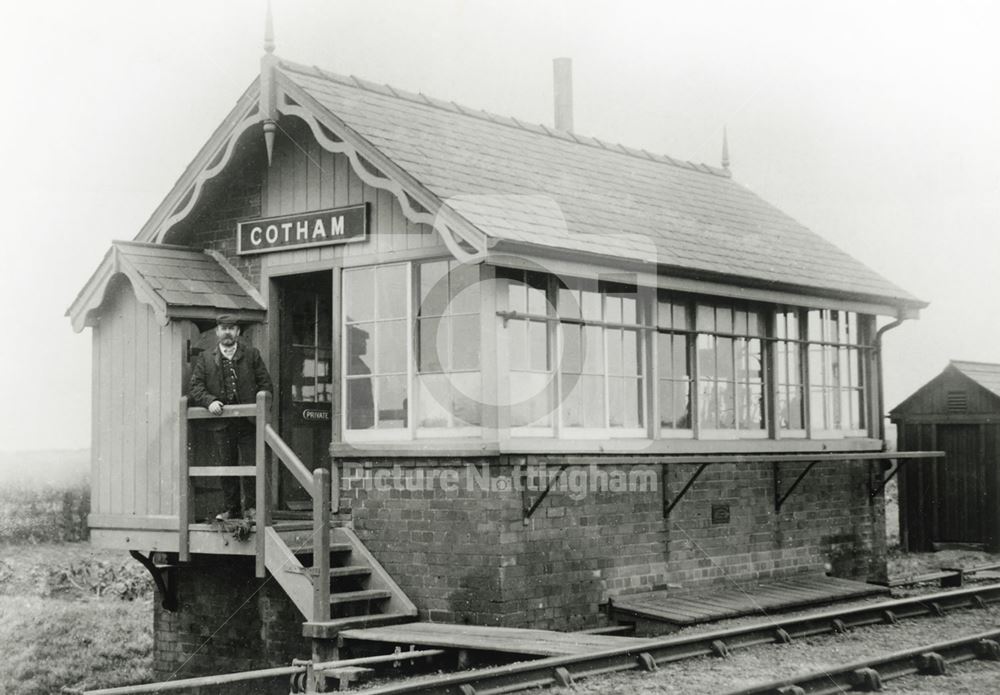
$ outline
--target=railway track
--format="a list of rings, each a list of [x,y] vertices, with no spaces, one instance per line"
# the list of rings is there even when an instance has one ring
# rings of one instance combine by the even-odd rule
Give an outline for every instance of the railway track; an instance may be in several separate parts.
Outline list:
[[[796,639],[831,633],[842,633],[857,627],[895,623],[900,620],[931,616],[942,616],[950,610],[984,608],[989,604],[1000,603],[1000,584],[991,584],[790,617],[774,617],[765,622],[691,635],[645,640],[632,646],[583,655],[562,656],[401,682],[364,690],[365,695],[439,694],[482,695],[514,692],[531,688],[570,685],[579,680],[602,674],[634,670],[654,671],[664,664],[705,656],[726,656],[732,651],[766,644],[789,643]],[[747,694],[773,692],[790,695],[802,692],[840,692],[836,690],[810,690],[792,683],[774,686],[794,689],[790,690],[747,690]],[[950,648],[946,645],[930,645],[950,654]],[[880,674],[875,666],[858,666],[851,671],[868,668]],[[979,641],[997,638],[977,635]]]
[[[835,694],[850,691],[880,691],[885,681],[910,675],[945,675],[949,664],[979,659],[1000,660],[1000,630],[993,630],[950,641],[937,643],[851,663],[761,685],[730,691],[726,695],[816,695]]]

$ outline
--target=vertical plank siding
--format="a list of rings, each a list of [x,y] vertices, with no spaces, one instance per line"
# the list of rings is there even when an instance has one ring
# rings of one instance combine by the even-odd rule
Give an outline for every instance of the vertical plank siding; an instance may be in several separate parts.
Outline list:
[[[185,367],[184,350],[191,324],[183,321],[160,326],[151,308],[135,299],[130,283],[121,278],[109,289],[108,308],[94,332],[94,439],[92,459],[92,513],[128,516],[173,515],[177,512],[176,403],[181,394]]]
[[[267,264],[284,265],[329,262],[360,255],[389,254],[395,251],[439,247],[446,252],[442,241],[425,225],[415,225],[407,220],[399,203],[391,193],[369,186],[355,173],[346,157],[326,151],[309,135],[289,126],[285,131],[292,137],[281,137],[276,145],[273,162],[264,175],[263,215],[268,217],[321,209],[368,203],[370,212],[369,240],[365,242],[278,252],[268,254]]]
[[[897,427],[898,449],[903,450],[942,450],[946,452],[945,459],[934,462],[911,462],[902,466],[899,477],[901,540],[905,549],[913,551],[931,551],[935,543],[961,542],[983,544],[987,550],[1000,550],[1000,453],[997,449],[997,439],[1000,434],[1000,399],[960,373],[949,369],[921,388],[891,412]],[[949,408],[949,394],[962,396]]]

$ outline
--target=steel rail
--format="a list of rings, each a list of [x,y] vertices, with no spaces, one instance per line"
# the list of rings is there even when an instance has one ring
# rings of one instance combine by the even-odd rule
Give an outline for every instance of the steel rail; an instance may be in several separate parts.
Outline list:
[[[632,645],[586,654],[551,657],[501,666],[391,684],[364,691],[364,695],[400,695],[416,693],[482,695],[514,692],[530,688],[571,684],[575,680],[599,674],[638,669],[653,671],[661,664],[703,656],[725,656],[731,651],[765,644],[786,643],[796,638],[845,631],[853,627],[877,624],[891,624],[902,618],[942,615],[951,608],[984,608],[987,604],[1000,602],[1000,583],[915,597],[888,601],[786,618],[775,616],[764,622],[687,636],[638,640]]]
[[[833,667],[764,684],[731,691],[725,695],[815,695],[837,694],[848,691],[882,691],[882,682],[909,675],[944,675],[947,671],[947,664],[979,659],[1000,661],[1000,630],[993,630],[957,639],[924,646],[883,656]]]

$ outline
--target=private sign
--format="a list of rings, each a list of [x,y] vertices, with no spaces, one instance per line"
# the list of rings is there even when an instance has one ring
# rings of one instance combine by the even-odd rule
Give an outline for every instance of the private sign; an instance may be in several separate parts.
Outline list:
[[[268,218],[239,223],[237,227],[237,252],[242,255],[362,241],[367,237],[367,203],[359,205],[285,216]]]

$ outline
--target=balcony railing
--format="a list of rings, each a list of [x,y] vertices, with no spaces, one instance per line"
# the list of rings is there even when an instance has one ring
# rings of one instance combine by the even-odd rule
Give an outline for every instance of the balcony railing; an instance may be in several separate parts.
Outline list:
[[[203,407],[189,407],[187,396],[180,399],[179,456],[179,559],[184,562],[190,559],[190,530],[193,502],[193,479],[199,477],[221,477],[234,476],[255,478],[256,506],[254,521],[256,528],[254,535],[257,577],[264,577],[266,573],[265,538],[264,529],[272,524],[272,511],[268,493],[269,452],[287,468],[296,480],[311,495],[313,502],[313,537],[315,569],[320,578],[329,575],[329,556],[331,505],[331,472],[323,466],[311,472],[268,422],[271,397],[269,393],[262,391],[257,394],[255,404],[224,405],[222,414],[216,416]],[[238,417],[253,418],[255,422],[255,465],[217,466],[189,466],[189,425],[191,421]],[[329,586],[327,581],[316,581],[316,609],[329,612]]]

